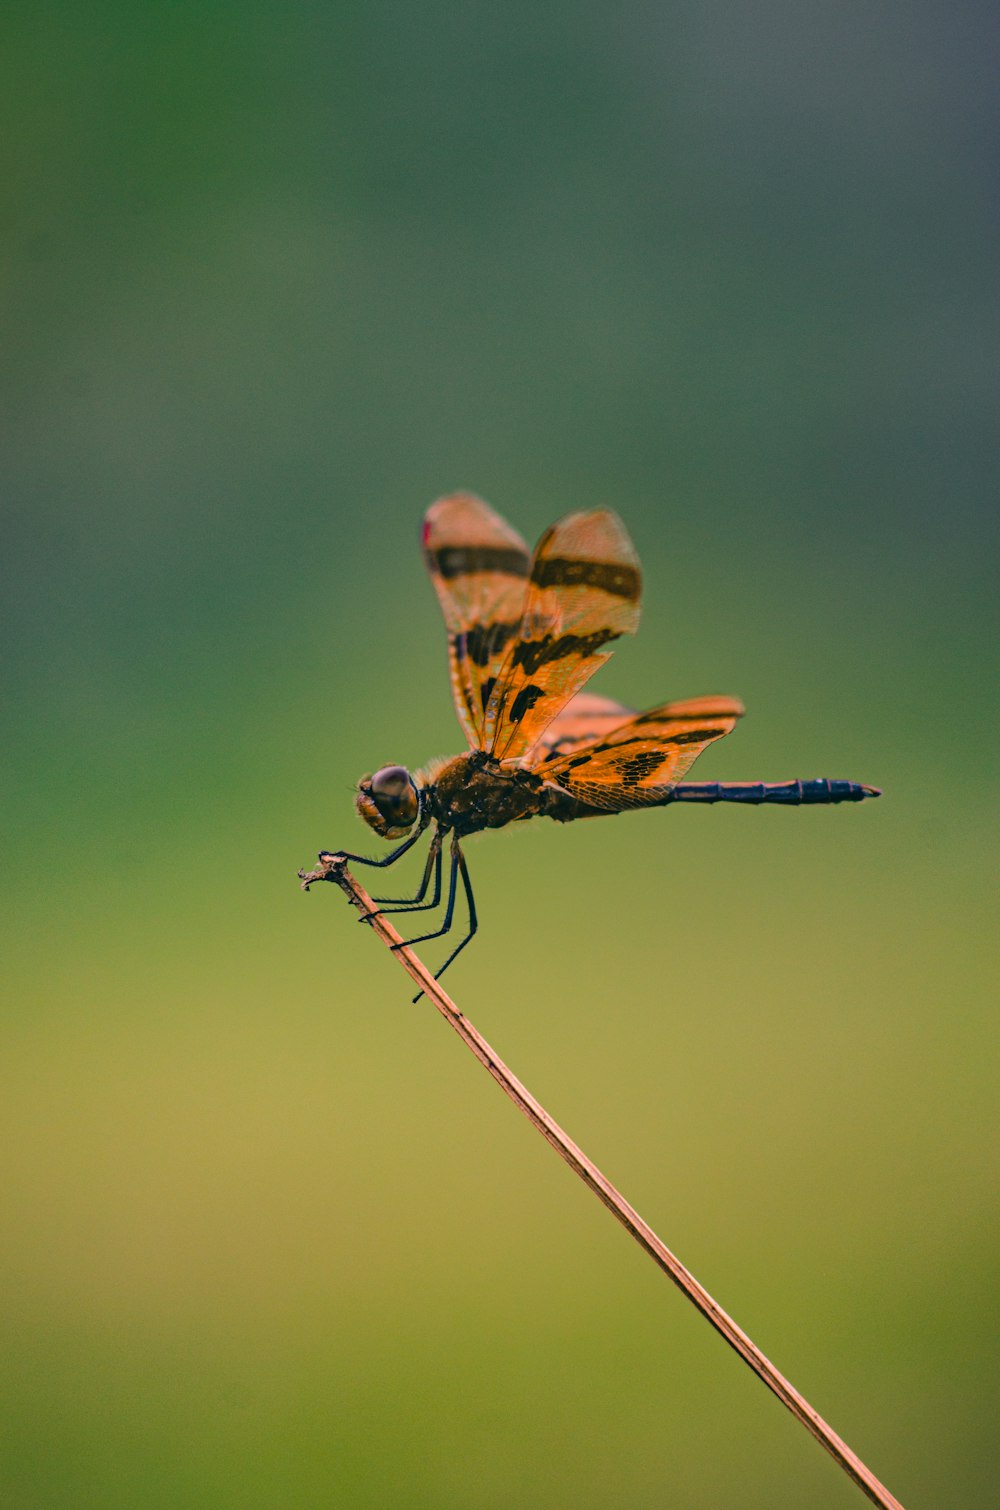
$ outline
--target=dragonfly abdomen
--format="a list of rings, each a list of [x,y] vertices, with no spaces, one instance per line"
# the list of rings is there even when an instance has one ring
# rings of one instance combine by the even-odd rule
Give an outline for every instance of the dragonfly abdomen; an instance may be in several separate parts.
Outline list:
[[[668,801],[686,801],[703,802],[730,801],[754,804],[775,803],[794,805],[856,801],[881,795],[876,788],[843,780],[814,779],[767,784],[763,783],[749,784],[727,783],[679,784],[672,789]]]

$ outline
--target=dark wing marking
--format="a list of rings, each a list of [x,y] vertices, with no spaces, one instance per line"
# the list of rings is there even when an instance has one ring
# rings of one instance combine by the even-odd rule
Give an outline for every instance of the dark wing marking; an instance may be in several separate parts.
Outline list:
[[[536,548],[518,636],[505,658],[487,707],[483,746],[499,759],[522,759],[528,756],[549,725],[611,653],[603,647],[622,634],[634,633],[638,626],[641,581],[638,558],[622,522],[612,511],[600,510],[569,515],[545,532]]]
[[[486,708],[504,657],[520,629],[531,559],[529,549],[519,534],[482,500],[468,493],[458,493],[436,501],[425,514],[422,536],[423,551],[447,626],[452,691],[459,719],[471,748],[483,748]]]
[[[596,743],[558,754],[538,767],[546,779],[590,806],[610,811],[655,804],[680,780],[707,745],[730,732],[745,709],[738,700],[726,697],[706,697],[683,702],[669,703],[633,718],[600,738]]]

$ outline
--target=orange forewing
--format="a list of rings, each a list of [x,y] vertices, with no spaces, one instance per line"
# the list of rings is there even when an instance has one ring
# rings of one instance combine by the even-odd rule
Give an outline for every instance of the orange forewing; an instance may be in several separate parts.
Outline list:
[[[595,808],[611,811],[657,803],[683,776],[708,744],[730,732],[744,710],[739,700],[720,696],[670,703],[630,719],[591,743],[553,752],[532,766],[548,781]]]
[[[634,633],[638,626],[641,579],[637,555],[621,520],[610,510],[571,514],[546,531],[535,550],[519,633],[502,662],[486,711],[483,746],[500,760],[524,759],[549,726],[610,653],[602,647],[622,634]]]
[[[465,492],[438,499],[425,515],[422,537],[425,559],[441,605],[447,627],[452,688],[457,713],[471,748],[483,748],[487,703],[506,653],[520,630],[531,559],[529,550],[522,537],[482,500]]]

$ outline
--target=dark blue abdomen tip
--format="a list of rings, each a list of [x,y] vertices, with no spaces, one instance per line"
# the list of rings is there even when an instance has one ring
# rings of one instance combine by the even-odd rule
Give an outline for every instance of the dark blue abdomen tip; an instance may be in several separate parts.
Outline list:
[[[803,803],[817,802],[860,801],[867,797],[882,795],[877,789],[845,780],[818,779],[801,782]]]

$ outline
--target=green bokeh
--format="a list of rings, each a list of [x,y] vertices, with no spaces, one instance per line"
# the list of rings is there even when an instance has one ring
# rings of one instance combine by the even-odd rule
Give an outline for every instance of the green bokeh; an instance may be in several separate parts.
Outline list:
[[[884,787],[881,803],[830,810],[681,809],[562,829],[540,823],[469,846],[484,929],[449,981],[462,1007],[683,1259],[908,1506],[988,1506],[995,1491],[989,1336],[992,1055],[995,629],[987,563],[995,540],[990,142],[996,118],[986,5],[848,10],[741,4],[284,7],[42,7],[4,25],[5,473],[7,658],[3,1205],[4,1503],[14,1510],[273,1510],[277,1507],[848,1507],[862,1498],[546,1150],[329,888],[303,898],[292,875],[320,846],[362,843],[349,792],[361,770],[456,751],[440,624],[415,544],[422,508],[458,484],[483,493],[530,537],[566,510],[612,503],[628,522],[647,570],[643,629],[601,676],[600,689],[637,704],[720,690],[744,696],[752,716],[697,767],[703,780],[843,776]]]

